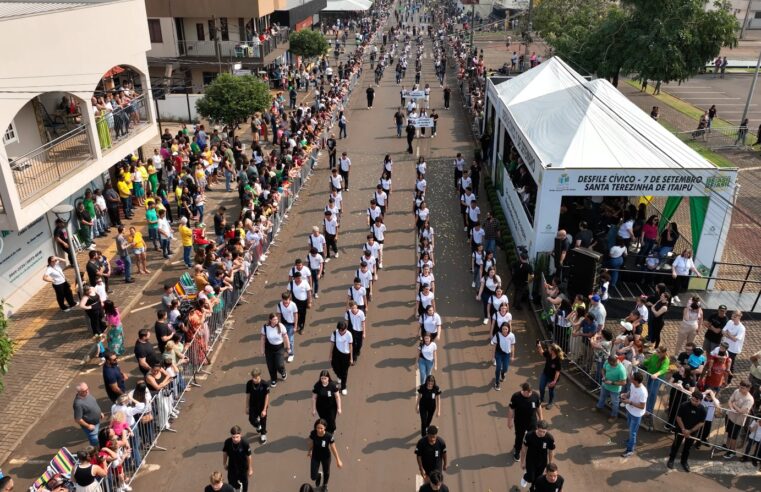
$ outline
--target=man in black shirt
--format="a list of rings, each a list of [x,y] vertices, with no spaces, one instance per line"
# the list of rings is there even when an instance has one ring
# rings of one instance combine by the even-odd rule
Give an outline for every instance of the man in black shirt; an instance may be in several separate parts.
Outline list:
[[[445,442],[437,436],[438,428],[434,425],[428,426],[427,436],[419,440],[416,446],[415,452],[420,473],[426,482],[430,482],[430,474],[434,471],[446,471],[447,467],[446,448]]]
[[[394,115],[394,121],[396,126],[397,134],[398,138],[402,136],[402,131],[404,120],[404,115],[402,111],[402,110],[401,106]]]
[[[88,276],[88,280],[91,286],[96,286],[97,278],[102,272],[100,263],[98,257],[98,252],[94,250],[88,252],[88,261],[86,265],[86,271]]]
[[[535,480],[530,489],[530,492],[562,492],[564,481],[563,477],[559,475],[557,465],[554,463],[549,463],[545,470],[545,474]]]
[[[223,447],[223,463],[225,468],[228,472],[228,482],[235,488],[241,490],[241,492],[247,492],[249,477],[253,475],[252,455],[250,446],[246,441],[242,439],[240,426],[234,425],[230,431],[231,437],[225,440]]]
[[[579,230],[576,236],[575,243],[575,247],[593,248],[596,243],[594,236],[592,232],[588,227],[587,221],[581,221],[579,224]]]
[[[165,310],[162,309],[157,312],[157,319],[154,325],[155,334],[156,334],[159,352],[163,353],[166,346],[167,342],[171,340],[175,332],[170,327],[168,323],[168,316]]]
[[[249,417],[249,421],[254,428],[260,433],[260,442],[263,444],[267,442],[267,414],[269,403],[270,384],[262,379],[260,368],[254,368],[251,372],[251,380],[247,381],[246,386],[246,413]]]
[[[443,477],[442,473],[435,469],[429,476],[429,482],[424,484],[419,488],[418,492],[449,492],[449,488],[443,483]]]
[[[525,253],[521,253],[518,262],[514,263],[512,267],[512,277],[511,282],[514,283],[513,309],[522,309],[522,303],[528,301],[528,283],[529,277],[533,272],[532,267],[528,260],[528,255]]]
[[[532,390],[531,386],[527,381],[521,385],[521,391],[514,393],[510,400],[508,408],[508,427],[515,430],[515,439],[513,451],[513,457],[516,462],[520,460],[520,454],[524,437],[527,432],[532,431],[536,428],[537,421],[543,418],[542,410],[538,393]]]
[[[160,360],[149,340],[150,336],[150,331],[144,328],[139,330],[138,335],[138,339],[135,344],[134,353],[140,370],[144,377],[149,372],[152,365],[161,361]]]
[[[552,462],[555,446],[554,436],[547,432],[548,424],[545,420],[540,420],[537,424],[536,429],[527,433],[523,443],[526,446],[522,449],[521,456],[521,467],[525,472],[521,480],[521,487],[526,487],[529,483],[533,483],[543,472],[548,464]]]
[[[214,232],[216,237],[216,241],[218,245],[224,244],[224,237],[226,221],[225,215],[226,207],[220,206],[217,211],[214,215],[213,219],[214,223]]]
[[[218,471],[213,471],[210,477],[210,484],[204,488],[204,492],[236,492],[234,488],[231,485],[224,483],[222,474]]]
[[[326,142],[326,146],[328,150],[329,156],[329,168],[332,169],[336,167],[337,159],[337,143],[334,132],[332,133]]]
[[[70,265],[76,262],[69,244],[69,235],[67,225],[60,219],[56,219],[54,233],[54,238],[55,242],[62,251],[66,253]]]
[[[727,316],[727,307],[723,304],[718,307],[717,312],[711,315],[704,323],[706,330],[703,345],[703,350],[707,355],[720,345],[722,338],[722,331],[729,320]]]
[[[406,127],[407,151],[408,153],[412,154],[413,152],[412,143],[414,140],[416,132],[416,129],[413,123],[409,121]]]
[[[375,94],[374,88],[370,86],[366,89],[367,103],[368,109],[372,109],[373,105],[374,97],[374,92]]]
[[[674,466],[674,460],[680,447],[684,440],[684,447],[681,454],[681,463],[682,467],[686,472],[690,472],[690,468],[688,462],[689,452],[695,439],[699,439],[699,434],[705,422],[706,416],[706,408],[702,405],[703,395],[699,390],[695,390],[692,394],[689,401],[680,405],[677,413],[674,440],[670,450],[667,467],[672,470]]]

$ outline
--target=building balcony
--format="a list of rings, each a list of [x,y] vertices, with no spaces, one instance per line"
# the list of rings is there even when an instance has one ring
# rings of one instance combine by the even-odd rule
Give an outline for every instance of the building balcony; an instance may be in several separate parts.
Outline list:
[[[220,61],[225,63],[238,60],[258,64],[266,64],[286,52],[288,47],[289,28],[280,28],[277,33],[270,35],[262,40],[240,41],[198,41],[184,40],[178,41],[178,49],[180,56],[206,59],[206,61]]]

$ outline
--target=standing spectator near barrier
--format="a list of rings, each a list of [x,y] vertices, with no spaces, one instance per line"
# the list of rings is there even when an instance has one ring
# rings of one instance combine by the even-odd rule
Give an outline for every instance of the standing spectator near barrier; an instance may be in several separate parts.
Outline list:
[[[53,287],[55,292],[57,302],[61,311],[67,312],[74,308],[77,304],[74,300],[71,287],[63,272],[61,265],[65,260],[51,255],[48,259],[48,265],[42,278],[46,282],[50,283]]]
[[[553,462],[555,446],[555,441],[553,436],[547,431],[548,427],[548,422],[540,419],[535,430],[527,432],[523,441],[524,446],[521,452],[521,467],[525,472],[521,479],[521,487],[525,488],[530,483],[534,483],[543,473],[548,464]]]
[[[644,378],[642,372],[635,372],[632,377],[632,382],[629,393],[621,394],[621,401],[626,405],[629,436],[626,442],[626,448],[624,452],[621,456],[627,458],[633,455],[637,439],[637,434],[642,418],[646,411],[645,409],[648,398],[648,394],[643,382]]]
[[[674,353],[680,353],[685,346],[685,343],[693,343],[703,320],[703,311],[701,305],[700,300],[697,296],[693,296],[689,304],[683,308],[682,319],[677,336]]]
[[[597,410],[601,410],[609,397],[612,410],[608,421],[610,423],[615,422],[618,415],[619,407],[619,398],[623,387],[627,381],[626,370],[624,366],[615,355],[610,355],[603,367],[603,372],[601,389],[599,398],[596,407]]]
[[[646,405],[646,412],[652,415],[655,405],[659,388],[662,382],[662,377],[668,372],[670,365],[670,360],[666,347],[660,346],[648,359],[644,360],[641,366],[649,375],[647,386],[648,397]]]
[[[270,313],[268,322],[262,327],[261,334],[261,353],[265,357],[271,381],[269,385],[273,388],[277,386],[277,378],[279,372],[284,382],[287,378],[284,356],[285,352],[290,350],[289,341],[286,329],[281,323],[276,313]]]
[[[702,404],[703,395],[700,391],[696,390],[691,395],[689,401],[682,403],[679,407],[677,413],[674,440],[670,450],[667,466],[670,470],[674,468],[674,460],[680,447],[684,442],[684,446],[682,450],[680,463],[686,472],[690,472],[688,461],[690,449],[697,438],[705,422],[707,410]]]
[[[251,450],[250,445],[241,437],[241,428],[235,424],[230,430],[231,437],[226,439],[223,446],[223,465],[228,473],[228,481],[234,488],[238,489],[242,492],[248,492],[249,477],[253,476],[253,468]]]
[[[680,292],[686,291],[689,284],[690,274],[693,273],[698,277],[702,277],[699,271],[698,271],[692,258],[692,252],[688,249],[684,249],[680,255],[675,258],[672,264],[672,275],[673,281],[671,294],[674,302],[678,304],[681,302],[678,296]]]
[[[545,364],[540,377],[540,386],[539,390],[540,398],[540,402],[544,405],[544,398],[545,388],[549,388],[549,396],[548,403],[544,406],[548,410],[552,408],[555,396],[555,389],[561,373],[561,362],[564,358],[564,354],[561,348],[555,344],[549,345],[546,349],[541,342],[537,340],[537,351],[545,360]]]
[[[722,341],[728,341],[728,355],[732,362],[730,366],[730,373],[726,384],[731,384],[733,376],[734,367],[736,358],[742,351],[746,332],[745,326],[741,322],[742,316],[742,312],[738,310],[733,312],[731,319],[727,324],[722,331],[723,336]]]
[[[537,392],[532,390],[530,383],[526,382],[521,385],[521,390],[513,394],[508,405],[508,429],[515,429],[515,438],[513,452],[514,461],[520,461],[520,455],[523,443],[523,439],[527,431],[533,431],[536,427],[537,420],[543,420],[543,413],[541,405],[541,401]]]
[[[96,399],[90,394],[88,385],[83,382],[77,385],[76,390],[76,396],[73,403],[74,418],[75,422],[79,425],[92,446],[99,446],[98,435],[101,420],[105,418],[105,416],[100,409]]]
[[[131,251],[130,250],[134,245],[128,240],[124,234],[124,226],[120,224],[117,228],[116,245],[117,252],[123,263],[125,283],[133,283],[131,268],[132,269]]]
[[[728,449],[724,455],[724,459],[731,459],[735,457],[735,449],[740,432],[745,426],[747,417],[753,407],[754,400],[750,393],[750,384],[743,380],[732,394],[727,404],[726,412],[727,416],[727,424],[726,428],[727,436],[726,448]]]
[[[267,416],[270,398],[270,384],[261,378],[261,370],[255,367],[251,372],[251,378],[246,384],[246,413],[251,424],[260,435],[260,442],[263,444],[267,442]]]
[[[180,219],[180,224],[178,229],[183,249],[183,262],[187,268],[192,268],[193,265],[191,259],[191,255],[193,247],[193,231],[188,225],[188,218],[183,215]]]
[[[729,321],[727,314],[727,306],[723,304],[718,306],[718,310],[702,323],[706,329],[703,345],[703,348],[706,354],[710,354],[714,349],[718,348],[722,338],[722,331]]]
[[[529,262],[529,258],[527,253],[521,252],[518,260],[512,266],[512,276],[511,281],[514,285],[513,305],[514,309],[522,310],[522,306],[524,302],[529,302],[528,296],[529,290],[529,280],[533,273],[533,268]]]

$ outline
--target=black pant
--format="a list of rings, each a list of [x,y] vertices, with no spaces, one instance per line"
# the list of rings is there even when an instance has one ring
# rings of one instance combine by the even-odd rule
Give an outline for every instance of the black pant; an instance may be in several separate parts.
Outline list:
[[[673,461],[675,458],[680,446],[684,440],[684,446],[681,453],[681,463],[687,463],[689,456],[689,452],[694,442],[694,439],[685,439],[683,435],[679,432],[675,432],[674,440],[670,450],[669,457],[669,461]]]
[[[341,390],[348,389],[348,375],[350,364],[350,354],[344,354],[334,347],[331,360],[331,366],[337,377],[341,382]]]
[[[445,95],[444,98],[444,105],[446,109],[448,109],[450,104],[450,97]]]
[[[538,478],[543,475],[547,464],[546,460],[542,460],[538,461],[527,458],[526,463],[526,470],[523,477],[527,482],[532,483]]]
[[[521,309],[522,303],[528,301],[528,284],[524,282],[519,282],[515,284],[515,289],[513,298],[515,304],[514,309]]]
[[[514,449],[513,451],[515,455],[519,456],[521,450],[523,445],[523,440],[525,435],[528,431],[532,430],[532,426],[519,423],[520,422],[515,421],[514,427],[515,433]]]
[[[246,471],[238,472],[228,471],[228,483],[234,488],[243,492],[248,492],[248,475]]]
[[[317,294],[319,291],[319,270],[315,270],[310,268],[313,290],[314,294]]]
[[[277,380],[278,373],[282,376],[286,375],[284,352],[284,344],[276,345],[270,345],[266,341],[267,345],[265,348],[265,355],[266,363],[271,381],[276,382]]]
[[[336,153],[334,152],[329,152],[329,168],[332,169],[336,167]]]
[[[307,313],[307,304],[308,304],[306,300],[300,300],[293,298],[294,302],[298,310],[298,324],[296,328],[300,331],[304,330]]]
[[[367,103],[368,107],[372,107],[373,103],[374,97],[367,96]]]
[[[339,169],[339,173],[340,175],[343,179],[343,190],[348,190],[349,184],[349,171],[345,171],[341,169]]]
[[[673,279],[672,288],[672,298],[677,297],[679,293],[686,290],[689,283],[690,277],[689,275],[677,275],[677,277]]]
[[[460,169],[455,168],[454,171],[454,183],[455,189],[459,189],[459,182],[462,176],[462,171],[458,170]],[[461,208],[461,209],[463,213],[464,217],[466,217],[466,210],[465,210]]]
[[[249,421],[252,426],[258,429],[261,435],[267,435],[267,416],[262,417],[261,413],[263,409],[263,405],[255,408],[249,408]]]
[[[67,307],[64,302],[64,300],[68,303],[69,307],[75,307],[76,305],[73,296],[70,284],[67,282],[58,285],[52,284],[56,295],[56,299],[61,310],[65,310]]]
[[[314,456],[314,450],[310,464],[310,475],[312,480],[316,481],[319,475],[319,469],[321,465],[323,474],[322,483],[323,485],[327,485],[330,475],[331,455],[329,454],[323,457],[318,457]]]
[[[356,361],[360,355],[363,342],[363,337],[364,331],[356,331],[352,328],[351,331],[353,338],[353,351],[352,349],[354,360]]]
[[[120,218],[118,205],[116,206],[108,206],[107,209],[108,214],[111,227],[112,226],[117,226],[122,224]]]
[[[412,143],[414,139],[414,135],[408,135],[407,138],[407,145],[408,143],[407,152],[409,153],[413,153],[412,144]]]
[[[424,405],[422,401],[419,406],[419,410],[421,425],[421,433],[422,437],[426,437],[427,430],[431,423],[436,410],[435,404],[432,405],[428,404]]]
[[[334,253],[338,253],[336,235],[325,232],[326,246],[325,250],[326,254],[326,259],[330,259],[330,254],[331,248]]]
[[[317,407],[318,416],[323,419],[327,422],[327,431],[331,433],[335,433],[336,427],[337,407],[335,404],[328,408]]]

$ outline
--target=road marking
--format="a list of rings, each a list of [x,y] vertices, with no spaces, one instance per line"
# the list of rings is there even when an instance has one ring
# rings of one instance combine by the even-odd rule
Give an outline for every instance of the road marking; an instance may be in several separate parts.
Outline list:
[[[722,101],[727,100],[741,100],[741,98],[737,97],[731,97],[719,98],[721,99],[713,98],[702,97],[698,98],[689,98],[689,101],[711,101],[719,103]]]
[[[675,89],[670,89],[672,90],[667,90],[668,93],[673,94],[679,93],[690,94],[702,94],[706,93],[713,94],[726,94],[725,92],[705,91],[695,91],[679,89],[673,90]]]
[[[133,309],[132,308],[132,313],[138,312],[149,308],[154,307],[161,304],[161,301],[159,301],[148,305]]]

